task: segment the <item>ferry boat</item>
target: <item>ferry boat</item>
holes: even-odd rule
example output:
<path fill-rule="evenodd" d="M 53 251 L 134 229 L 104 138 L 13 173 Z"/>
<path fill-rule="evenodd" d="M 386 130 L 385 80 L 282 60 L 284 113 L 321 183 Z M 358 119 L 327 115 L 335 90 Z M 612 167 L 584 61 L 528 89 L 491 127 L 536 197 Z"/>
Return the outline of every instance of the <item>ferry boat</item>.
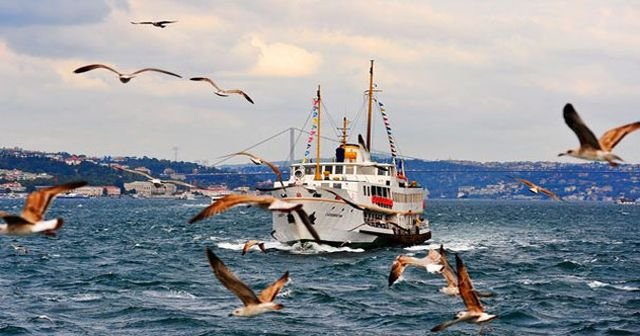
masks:
<path fill-rule="evenodd" d="M 387 116 L 382 109 L 391 149 L 392 163 L 374 162 L 370 154 L 373 95 L 373 61 L 371 61 L 368 95 L 367 141 L 359 135 L 358 143 L 347 143 L 347 121 L 345 117 L 341 144 L 336 148 L 333 160 L 320 162 L 320 116 L 321 98 L 319 86 L 314 104 L 314 118 L 318 121 L 315 129 L 316 153 L 316 162 L 303 161 L 291 164 L 289 180 L 285 182 L 286 190 L 281 189 L 279 183 L 273 183 L 272 196 L 302 204 L 321 239 L 321 243 L 336 246 L 361 247 L 365 248 L 396 245 L 408 246 L 422 243 L 431 238 L 429 223 L 424 217 L 425 190 L 414 181 L 410 181 L 405 174 L 404 163 L 397 156 Z M 295 215 L 273 212 L 272 236 L 280 242 L 290 244 L 314 240 Z M 376 104 L 382 105 L 377 99 Z"/>

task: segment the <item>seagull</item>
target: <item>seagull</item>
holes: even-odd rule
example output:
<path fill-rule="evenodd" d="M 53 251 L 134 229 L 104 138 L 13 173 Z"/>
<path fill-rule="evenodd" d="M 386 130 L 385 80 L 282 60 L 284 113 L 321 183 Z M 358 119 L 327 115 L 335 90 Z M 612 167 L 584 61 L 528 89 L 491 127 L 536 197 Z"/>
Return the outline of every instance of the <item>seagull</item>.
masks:
<path fill-rule="evenodd" d="M 450 320 L 438 325 L 431 329 L 432 332 L 442 331 L 452 325 L 464 321 L 477 324 L 489 321 L 497 318 L 497 315 L 486 314 L 475 290 L 474 290 L 469 276 L 467 270 L 460 257 L 456 254 L 457 277 L 459 293 L 468 311 L 462 311 L 457 314 L 455 320 Z"/>
<path fill-rule="evenodd" d="M 156 188 L 160 188 L 165 184 L 174 184 L 183 186 L 189 188 L 195 188 L 195 186 L 185 182 L 176 180 L 163 180 L 152 176 L 146 173 L 139 171 L 122 167 L 123 166 L 115 165 L 113 167 L 118 170 L 119 170 L 142 176 L 148 179 Z"/>
<path fill-rule="evenodd" d="M 167 24 L 169 24 L 179 22 L 177 21 L 169 21 L 165 20 L 163 21 L 145 21 L 135 22 L 131 22 L 131 24 L 148 24 L 161 28 L 165 28 Z"/>
<path fill-rule="evenodd" d="M 100 64 L 92 64 L 90 65 L 83 66 L 74 70 L 74 73 L 82 73 L 96 69 L 103 68 L 101 69 L 106 69 L 117 74 L 119 79 L 122 83 L 127 83 L 133 78 L 140 73 L 148 71 L 152 71 L 174 76 L 179 78 L 183 78 L 180 75 L 167 71 L 155 68 L 145 68 L 134 72 L 129 74 L 125 74 L 121 73 L 114 69 L 106 65 Z"/>
<path fill-rule="evenodd" d="M 42 232 L 47 235 L 55 235 L 55 231 L 63 225 L 63 219 L 59 218 L 48 220 L 44 220 L 44 214 L 55 196 L 60 194 L 88 184 L 84 181 L 77 181 L 40 189 L 33 192 L 27 196 L 23 210 L 20 215 L 14 215 L 0 210 L 0 216 L 7 224 L 0 224 L 0 234 L 23 235 L 40 232 Z"/>
<path fill-rule="evenodd" d="M 267 252 L 263 241 L 253 240 L 247 240 L 244 246 L 243 245 L 242 255 L 245 255 L 251 247 L 257 245 L 263 253 L 266 253 Z"/>
<path fill-rule="evenodd" d="M 596 139 L 595 135 L 584 123 L 571 104 L 567 103 L 564 108 L 563 114 L 566 124 L 574 131 L 578 138 L 580 143 L 580 147 L 576 149 L 571 149 L 563 153 L 558 154 L 558 156 L 566 155 L 582 159 L 596 161 L 607 161 L 612 167 L 619 166 L 614 160 L 623 161 L 620 157 L 611 152 L 616 145 L 628 134 L 640 128 L 640 121 L 632 123 L 615 128 L 609 130 L 602 135 L 600 139 Z"/>
<path fill-rule="evenodd" d="M 28 248 L 22 245 L 12 243 L 12 244 L 9 245 L 19 254 L 28 254 L 29 250 Z"/>
<path fill-rule="evenodd" d="M 289 271 L 285 272 L 283 276 L 267 287 L 257 296 L 248 286 L 235 276 L 217 256 L 207 247 L 206 253 L 211 267 L 215 275 L 222 284 L 239 298 L 243 302 L 244 306 L 236 309 L 229 315 L 248 317 L 271 311 L 283 309 L 284 305 L 274 303 L 273 301 L 278 293 L 288 281 L 289 277 Z"/>
<path fill-rule="evenodd" d="M 232 89 L 224 90 L 221 88 L 214 82 L 210 79 L 206 77 L 192 77 L 194 78 L 190 78 L 190 80 L 195 81 L 204 81 L 210 83 L 216 90 L 214 93 L 219 96 L 225 97 L 229 95 L 230 94 L 237 94 L 241 95 L 248 101 L 254 105 L 254 101 L 243 91 L 239 89 Z"/>
<path fill-rule="evenodd" d="M 561 199 L 556 194 L 549 190 L 533 183 L 532 182 L 525 179 L 519 178 L 514 178 L 518 181 L 528 186 L 530 191 L 533 193 L 537 194 L 540 192 L 548 196 L 554 200 L 560 201 Z"/>
<path fill-rule="evenodd" d="M 389 287 L 393 285 L 402 274 L 407 266 L 410 265 L 417 266 L 425 268 L 428 272 L 433 273 L 437 272 L 441 270 L 442 266 L 438 264 L 440 259 L 440 255 L 434 249 L 430 249 L 428 253 L 425 257 L 421 258 L 417 258 L 405 255 L 397 256 L 393 263 L 388 279 L 388 283 Z"/>
<path fill-rule="evenodd" d="M 189 223 L 194 223 L 196 222 L 225 211 L 239 204 L 254 204 L 272 211 L 280 211 L 289 213 L 295 211 L 308 231 L 318 244 L 321 239 L 312 224 L 307 213 L 302 208 L 302 204 L 284 201 L 271 196 L 264 196 L 246 195 L 232 194 L 230 195 L 226 195 L 204 209 L 190 220 Z"/>
<path fill-rule="evenodd" d="M 448 295 L 454 296 L 459 294 L 458 284 L 457 277 L 453 270 L 448 262 L 447 256 L 442 244 L 441 245 L 439 250 L 440 256 L 440 263 L 442 264 L 442 268 L 441 273 L 445 279 L 447 283 L 447 287 L 443 287 L 440 291 Z"/>
<path fill-rule="evenodd" d="M 278 167 L 274 164 L 259 157 L 253 154 L 246 152 L 243 151 L 228 155 L 230 156 L 243 155 L 248 156 L 250 161 L 257 165 L 265 164 L 266 165 L 275 173 L 277 178 L 281 185 L 283 190 L 287 189 L 286 188 L 283 181 L 281 172 Z"/>

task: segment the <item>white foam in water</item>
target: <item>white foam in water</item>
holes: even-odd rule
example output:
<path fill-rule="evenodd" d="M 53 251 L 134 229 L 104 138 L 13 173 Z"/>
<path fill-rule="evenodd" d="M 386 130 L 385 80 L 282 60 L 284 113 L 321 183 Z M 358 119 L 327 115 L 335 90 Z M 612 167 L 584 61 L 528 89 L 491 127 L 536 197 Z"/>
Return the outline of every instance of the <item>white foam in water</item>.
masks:
<path fill-rule="evenodd" d="M 157 298 L 180 299 L 195 299 L 196 296 L 186 291 L 180 290 L 156 291 L 158 290 L 149 290 L 141 292 L 146 296 Z"/>
<path fill-rule="evenodd" d="M 208 206 L 212 204 L 210 203 L 204 203 L 200 204 L 181 204 L 182 207 L 190 207 L 188 208 L 194 207 L 203 208 Z"/>
<path fill-rule="evenodd" d="M 307 242 L 303 244 L 298 243 L 294 244 L 291 252 L 297 254 L 313 254 L 326 253 L 347 252 L 351 252 L 358 253 L 366 251 L 360 248 L 355 249 L 348 247 L 335 247 L 328 245 L 322 244 L 318 244 L 314 242 Z"/>
<path fill-rule="evenodd" d="M 595 280 L 596 281 L 590 281 L 588 284 L 589 287 L 593 289 L 605 287 L 609 287 L 620 290 L 629 291 L 640 291 L 640 288 L 636 287 L 615 285 Z"/>
<path fill-rule="evenodd" d="M 79 294 L 72 297 L 71 298 L 72 301 L 81 302 L 95 301 L 96 300 L 102 299 L 102 295 L 96 294 Z"/>
<path fill-rule="evenodd" d="M 439 249 L 441 244 L 447 249 L 452 250 L 458 252 L 463 251 L 467 251 L 476 249 L 477 248 L 465 242 L 458 242 L 442 243 L 438 242 L 438 243 L 433 242 L 428 245 L 416 245 L 404 248 L 405 250 L 412 251 L 418 251 L 434 249 Z"/>

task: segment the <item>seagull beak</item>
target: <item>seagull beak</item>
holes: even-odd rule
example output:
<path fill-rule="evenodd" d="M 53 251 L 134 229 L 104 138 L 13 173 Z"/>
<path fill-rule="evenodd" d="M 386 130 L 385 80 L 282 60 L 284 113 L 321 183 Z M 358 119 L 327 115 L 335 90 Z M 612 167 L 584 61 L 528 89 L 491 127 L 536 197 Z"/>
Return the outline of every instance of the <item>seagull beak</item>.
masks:
<path fill-rule="evenodd" d="M 564 156 L 567 154 L 565 153 L 560 153 L 559 152 L 558 157 Z"/>

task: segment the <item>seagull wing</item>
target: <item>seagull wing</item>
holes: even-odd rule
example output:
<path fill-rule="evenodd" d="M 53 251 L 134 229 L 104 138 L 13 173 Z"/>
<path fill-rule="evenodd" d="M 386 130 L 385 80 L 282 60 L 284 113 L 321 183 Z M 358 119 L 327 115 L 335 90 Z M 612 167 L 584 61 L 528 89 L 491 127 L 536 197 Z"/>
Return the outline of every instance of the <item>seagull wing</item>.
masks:
<path fill-rule="evenodd" d="M 442 274 L 446 281 L 448 287 L 457 287 L 458 285 L 457 277 L 453 270 L 448 262 L 448 259 L 445 251 L 443 247 L 443 245 L 442 244 L 439 251 L 441 256 L 440 261 L 443 266 L 442 270 Z"/>
<path fill-rule="evenodd" d="M 87 184 L 87 181 L 77 181 L 45 188 L 33 192 L 29 194 L 25 202 L 25 205 L 21 216 L 25 219 L 34 223 L 41 221 L 45 212 L 53 199 L 57 194 L 69 191 Z"/>
<path fill-rule="evenodd" d="M 282 177 L 282 174 L 278 167 L 274 164 L 255 155 L 247 152 L 239 152 L 232 155 L 245 155 L 267 165 L 276 175 L 284 191 L 285 187 Z"/>
<path fill-rule="evenodd" d="M 533 188 L 538 187 L 535 184 L 525 179 L 519 178 L 514 178 L 518 181 L 526 185 L 531 188 Z"/>
<path fill-rule="evenodd" d="M 160 24 L 162 24 L 160 25 L 175 23 L 179 21 L 176 20 L 172 21 L 168 21 L 166 20 L 164 21 L 159 21 L 155 23 Z"/>
<path fill-rule="evenodd" d="M 190 80 L 195 81 L 204 81 L 210 83 L 216 90 L 220 92 L 223 91 L 215 82 L 210 79 L 206 77 L 192 77 L 194 78 L 190 78 Z"/>
<path fill-rule="evenodd" d="M 73 71 L 75 73 L 82 73 L 96 69 L 100 69 L 100 68 L 108 70 L 115 73 L 119 75 L 123 75 L 111 67 L 101 64 L 92 64 L 90 65 L 83 66 L 78 68 Z"/>
<path fill-rule="evenodd" d="M 462 319 L 456 319 L 454 320 L 447 321 L 438 325 L 434 327 L 429 331 L 433 332 L 438 332 L 443 330 L 457 323 L 465 321 Z"/>
<path fill-rule="evenodd" d="M 253 104 L 254 104 L 254 101 L 243 91 L 239 89 L 232 89 L 228 90 L 223 90 L 222 93 L 231 94 L 237 94 L 241 95 L 248 101 Z"/>
<path fill-rule="evenodd" d="M 259 243 L 255 240 L 248 240 L 243 247 L 242 254 L 243 255 L 245 255 L 251 247 Z"/>
<path fill-rule="evenodd" d="M 306 228 L 315 240 L 318 244 L 321 240 L 319 235 L 313 226 L 310 219 L 309 218 L 308 214 L 302 208 L 302 206 L 299 207 L 295 209 L 295 210 L 298 215 Z"/>
<path fill-rule="evenodd" d="M 206 253 L 211 267 L 215 275 L 221 283 L 241 300 L 245 306 L 261 303 L 252 290 L 232 273 L 220 259 L 207 247 Z"/>
<path fill-rule="evenodd" d="M 133 24 L 153 24 L 153 22 L 149 21 L 144 21 L 140 22 L 130 22 Z"/>
<path fill-rule="evenodd" d="M 410 257 L 403 255 L 399 255 L 401 256 L 397 256 L 393 263 L 389 274 L 388 281 L 388 286 L 391 287 L 398 279 L 402 275 L 408 264 L 408 259 L 412 257 Z"/>
<path fill-rule="evenodd" d="M 155 178 L 152 176 L 146 173 L 139 171 L 122 167 L 120 166 L 114 166 L 115 169 L 120 170 L 134 174 L 142 176 L 150 180 L 154 180 Z"/>
<path fill-rule="evenodd" d="M 5 211 L 0 211 L 0 218 L 2 218 L 8 225 L 33 224 L 20 216 L 4 212 Z"/>
<path fill-rule="evenodd" d="M 586 125 L 582 120 L 575 110 L 571 104 L 566 104 L 563 111 L 563 115 L 566 123 L 574 132 L 577 136 L 579 140 L 581 147 L 589 147 L 595 149 L 601 149 L 600 144 L 594 134 Z"/>
<path fill-rule="evenodd" d="M 283 276 L 267 287 L 260 293 L 258 299 L 264 303 L 273 301 L 278 293 L 282 289 L 289 279 L 289 273 L 290 272 L 286 271 Z"/>
<path fill-rule="evenodd" d="M 483 312 L 483 308 L 481 303 L 474 289 L 472 284 L 466 267 L 463 262 L 461 258 L 456 254 L 457 278 L 459 291 L 463 301 L 469 312 L 479 313 Z"/>
<path fill-rule="evenodd" d="M 183 77 L 179 75 L 165 70 L 154 68 L 144 68 L 131 73 L 131 75 L 135 75 L 140 73 L 148 71 L 152 71 L 162 73 L 169 75 L 175 76 L 176 77 L 181 78 Z"/>
<path fill-rule="evenodd" d="M 237 195 L 233 194 L 222 197 L 212 204 L 208 206 L 190 220 L 189 223 L 193 223 L 225 211 L 234 206 L 239 204 L 252 203 L 265 206 L 271 204 L 275 199 L 270 196 Z"/>
<path fill-rule="evenodd" d="M 603 134 L 599 141 L 600 144 L 603 150 L 610 151 L 628 134 L 640 128 L 640 122 L 636 122 L 609 130 Z"/>
<path fill-rule="evenodd" d="M 540 192 L 544 193 L 546 195 L 555 200 L 561 200 L 555 193 L 545 188 L 540 188 Z"/>
<path fill-rule="evenodd" d="M 195 186 L 191 184 L 182 181 L 174 180 L 162 180 L 162 183 L 167 183 L 179 185 L 184 186 L 188 188 L 195 188 Z"/>

